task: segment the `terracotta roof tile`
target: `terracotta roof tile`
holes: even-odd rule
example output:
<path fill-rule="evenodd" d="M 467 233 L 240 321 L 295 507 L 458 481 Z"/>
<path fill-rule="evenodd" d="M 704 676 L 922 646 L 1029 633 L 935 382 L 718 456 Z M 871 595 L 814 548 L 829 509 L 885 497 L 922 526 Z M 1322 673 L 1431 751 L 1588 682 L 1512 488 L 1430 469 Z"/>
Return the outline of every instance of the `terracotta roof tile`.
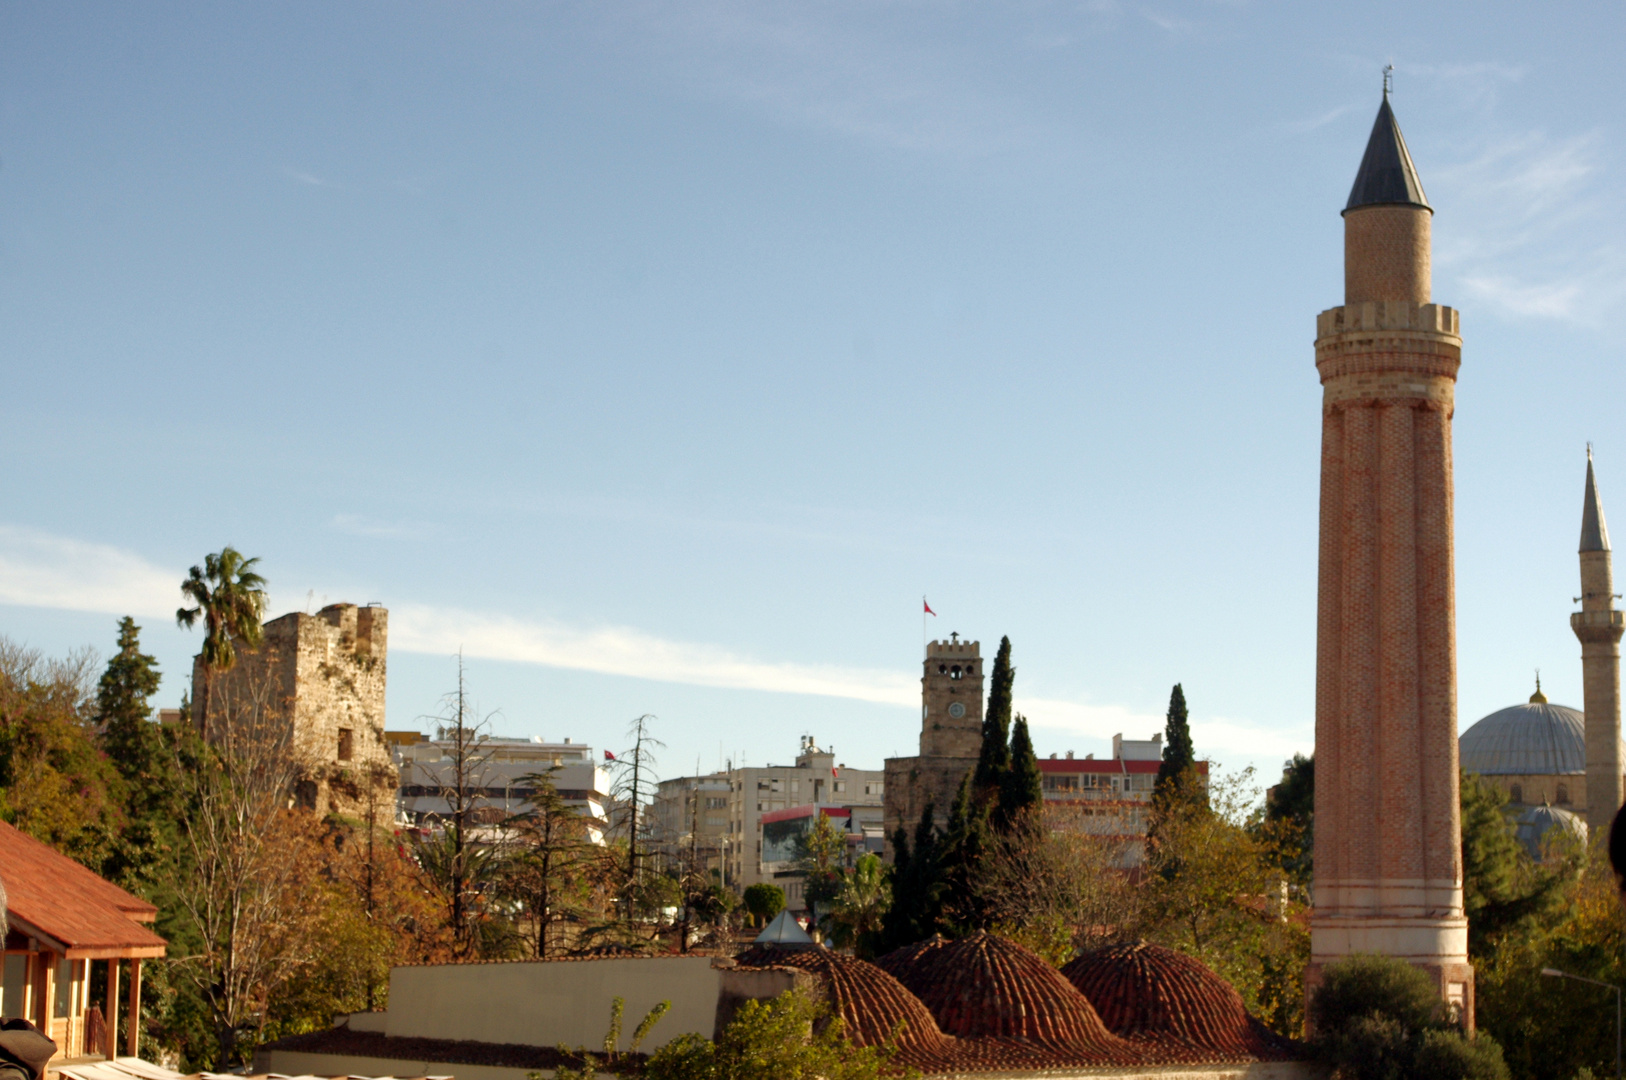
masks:
<path fill-rule="evenodd" d="M 1213 1060 L 1285 1060 L 1295 1057 L 1295 1043 L 1276 1035 L 1247 1014 L 1239 993 L 1226 981 L 1193 957 L 1146 942 L 1109 947 L 1074 958 L 1061 972 L 1092 1004 L 1107 1027 L 1115 1034 L 1142 1043 L 1188 1047 Z"/>
<path fill-rule="evenodd" d="M 75 951 L 132 950 L 148 956 L 162 956 L 167 942 L 141 923 L 155 919 L 157 908 L 93 873 L 82 865 L 0 821 L 0 872 L 5 884 L 9 910 L 17 921 L 27 923 Z"/>

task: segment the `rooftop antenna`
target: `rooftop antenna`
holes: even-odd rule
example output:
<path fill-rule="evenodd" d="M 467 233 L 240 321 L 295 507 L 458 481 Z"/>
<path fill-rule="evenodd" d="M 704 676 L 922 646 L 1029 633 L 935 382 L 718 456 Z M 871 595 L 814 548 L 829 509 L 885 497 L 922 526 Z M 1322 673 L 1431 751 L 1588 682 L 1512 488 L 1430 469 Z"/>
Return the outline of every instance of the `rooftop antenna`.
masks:
<path fill-rule="evenodd" d="M 1383 69 L 1383 93 L 1386 99 L 1392 91 L 1392 78 L 1394 67 L 1392 63 L 1386 65 Z"/>

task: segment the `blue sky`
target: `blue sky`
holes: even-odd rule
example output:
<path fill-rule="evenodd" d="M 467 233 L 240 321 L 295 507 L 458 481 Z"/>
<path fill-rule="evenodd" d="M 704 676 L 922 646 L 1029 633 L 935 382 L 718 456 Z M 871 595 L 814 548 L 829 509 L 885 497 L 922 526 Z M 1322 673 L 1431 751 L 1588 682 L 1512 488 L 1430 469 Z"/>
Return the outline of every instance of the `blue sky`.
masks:
<path fill-rule="evenodd" d="M 197 638 L 172 625 L 184 569 L 227 542 L 263 559 L 275 614 L 341 599 L 391 608 L 389 726 L 418 727 L 453 683 L 461 645 L 472 690 L 500 731 L 620 747 L 628 720 L 653 712 L 669 776 L 720 758 L 786 761 L 809 732 L 854 767 L 914 751 L 923 593 L 939 613 L 929 630 L 1015 643 L 1018 699 L 1042 751 L 1105 752 L 1112 733 L 1151 734 L 1176 680 L 1184 683 L 1201 752 L 1270 773 L 1290 751 L 1311 749 L 1319 390 L 1313 363 L 1314 314 L 1341 301 L 1341 209 L 1378 103 L 1381 66 L 1396 65 L 1395 106 L 1436 213 L 1435 299 L 1461 309 L 1465 343 L 1455 430 L 1461 722 L 1526 697 L 1536 666 L 1554 700 L 1581 705 L 1578 647 L 1569 630 L 1586 440 L 1594 440 L 1604 506 L 1626 515 L 1626 434 L 1620 423 L 1626 236 L 1619 4 L 1334 4 L 1035 3 L 9 4 L 0 7 L 0 448 L 9 465 L 0 512 L 0 632 L 51 652 L 112 645 L 116 616 L 135 613 L 168 675 L 160 699 L 173 705 Z"/>

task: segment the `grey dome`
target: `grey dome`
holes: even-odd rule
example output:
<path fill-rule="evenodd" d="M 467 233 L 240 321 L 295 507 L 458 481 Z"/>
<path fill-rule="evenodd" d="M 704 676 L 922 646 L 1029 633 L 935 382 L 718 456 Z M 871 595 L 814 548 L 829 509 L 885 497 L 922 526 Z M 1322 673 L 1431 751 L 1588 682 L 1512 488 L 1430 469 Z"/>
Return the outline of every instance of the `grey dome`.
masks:
<path fill-rule="evenodd" d="M 1575 813 L 1543 804 L 1530 807 L 1517 814 L 1514 818 L 1517 838 L 1534 857 L 1540 858 L 1542 840 L 1550 830 L 1557 828 L 1570 832 L 1584 844 L 1588 835 L 1587 825 Z"/>
<path fill-rule="evenodd" d="M 1483 718 L 1462 734 L 1459 740 L 1460 765 L 1464 770 L 1484 775 L 1534 775 L 1583 774 L 1585 770 L 1584 713 L 1568 707 L 1541 702 L 1531 702 L 1502 709 Z"/>

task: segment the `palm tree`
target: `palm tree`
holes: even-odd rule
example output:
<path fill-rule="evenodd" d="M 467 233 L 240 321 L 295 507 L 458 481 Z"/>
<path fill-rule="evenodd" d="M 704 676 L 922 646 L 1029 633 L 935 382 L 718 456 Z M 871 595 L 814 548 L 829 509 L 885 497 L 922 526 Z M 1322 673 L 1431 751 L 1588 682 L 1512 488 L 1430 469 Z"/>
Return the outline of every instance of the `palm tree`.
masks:
<path fill-rule="evenodd" d="M 208 716 L 211 673 L 229 671 L 237 660 L 236 643 L 240 642 L 251 649 L 258 647 L 263 641 L 262 620 L 266 604 L 265 579 L 253 569 L 260 559 L 246 558 L 229 544 L 217 554 L 208 554 L 202 567 L 193 566 L 180 586 L 183 593 L 194 605 L 178 609 L 176 616 L 179 627 L 191 628 L 202 618 L 206 631 L 202 652 L 205 668 L 204 700 L 200 704 L 198 720 L 201 728 Z"/>
<path fill-rule="evenodd" d="M 841 875 L 838 893 L 830 904 L 826 918 L 832 943 L 838 947 L 853 947 L 860 957 L 871 957 L 882 927 L 884 915 L 892 904 L 892 889 L 888 870 L 877 855 L 867 854 L 860 858 L 852 869 Z"/>

